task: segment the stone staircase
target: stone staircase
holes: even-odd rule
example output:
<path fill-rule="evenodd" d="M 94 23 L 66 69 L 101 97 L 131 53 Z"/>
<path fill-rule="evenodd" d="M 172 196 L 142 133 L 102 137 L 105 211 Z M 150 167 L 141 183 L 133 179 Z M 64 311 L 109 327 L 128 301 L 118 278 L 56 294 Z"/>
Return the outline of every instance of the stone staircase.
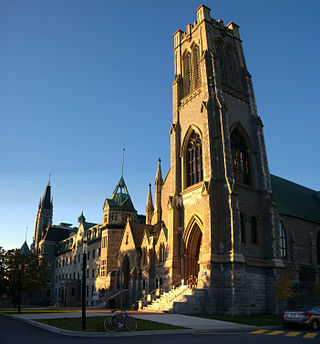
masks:
<path fill-rule="evenodd" d="M 166 292 L 154 299 L 150 298 L 150 295 L 148 295 L 147 299 L 152 300 L 150 304 L 146 300 L 139 300 L 139 310 L 146 312 L 157 312 L 180 313 L 199 313 L 204 311 L 204 302 L 206 291 L 203 289 L 194 288 L 192 289 L 187 286 L 181 286 L 174 289 L 172 289 Z"/>

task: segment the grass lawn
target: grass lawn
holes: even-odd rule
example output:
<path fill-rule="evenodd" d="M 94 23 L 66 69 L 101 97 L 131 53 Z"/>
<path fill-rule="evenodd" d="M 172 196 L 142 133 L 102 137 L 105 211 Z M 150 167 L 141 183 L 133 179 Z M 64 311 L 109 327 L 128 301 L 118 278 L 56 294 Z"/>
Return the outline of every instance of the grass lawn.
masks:
<path fill-rule="evenodd" d="M 36 320 L 36 321 L 52 326 L 64 329 L 76 331 L 82 331 L 82 318 L 64 318 L 62 319 L 46 319 Z M 137 331 L 158 330 L 185 329 L 183 327 L 175 326 L 167 324 L 160 323 L 147 320 L 136 319 L 137 321 Z M 105 317 L 103 316 L 96 316 L 92 317 L 87 317 L 87 327 L 86 332 L 106 332 L 103 324 Z M 127 331 L 126 329 L 121 331 Z"/>
<path fill-rule="evenodd" d="M 236 323 L 249 325 L 261 327 L 259 326 L 276 326 L 283 325 L 283 321 L 280 317 L 280 319 L 275 315 L 263 314 L 265 315 L 234 315 L 233 318 L 231 316 L 227 315 L 219 315 L 199 314 L 188 314 L 188 315 L 205 318 L 213 319 L 217 320 L 233 322 Z"/>
<path fill-rule="evenodd" d="M 73 312 L 75 311 L 69 310 L 50 309 L 21 309 L 21 314 L 27 314 L 46 313 L 60 313 Z M 16 309 L 11 309 L 1 310 L 0 308 L 0 313 L 13 314 L 18 314 L 18 310 Z"/>

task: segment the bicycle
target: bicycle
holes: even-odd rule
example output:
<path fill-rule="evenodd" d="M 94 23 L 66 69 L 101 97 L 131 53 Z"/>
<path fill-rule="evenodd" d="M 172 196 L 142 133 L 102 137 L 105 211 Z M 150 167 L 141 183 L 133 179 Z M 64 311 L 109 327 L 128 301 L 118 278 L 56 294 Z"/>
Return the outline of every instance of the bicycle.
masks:
<path fill-rule="evenodd" d="M 111 316 L 107 316 L 104 321 L 104 326 L 105 330 L 109 332 L 113 332 L 118 328 L 120 329 L 126 327 L 128 331 L 135 331 L 137 328 L 137 322 L 135 318 L 128 316 L 126 309 L 124 312 L 122 310 L 120 313 L 114 313 L 117 311 L 113 310 L 114 311 L 110 311 L 115 314 Z"/>

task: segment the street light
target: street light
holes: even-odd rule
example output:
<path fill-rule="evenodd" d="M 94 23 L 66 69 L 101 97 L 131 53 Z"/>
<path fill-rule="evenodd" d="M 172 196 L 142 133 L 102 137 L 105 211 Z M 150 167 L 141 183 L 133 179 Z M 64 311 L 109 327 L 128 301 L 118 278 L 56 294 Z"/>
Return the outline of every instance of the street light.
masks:
<path fill-rule="evenodd" d="M 18 267 L 18 312 L 20 315 L 21 311 L 21 271 L 22 269 L 21 262 Z"/>
<path fill-rule="evenodd" d="M 86 280 L 87 260 L 87 242 L 85 237 L 83 240 L 83 257 L 82 276 L 82 329 L 85 330 L 86 328 Z"/>

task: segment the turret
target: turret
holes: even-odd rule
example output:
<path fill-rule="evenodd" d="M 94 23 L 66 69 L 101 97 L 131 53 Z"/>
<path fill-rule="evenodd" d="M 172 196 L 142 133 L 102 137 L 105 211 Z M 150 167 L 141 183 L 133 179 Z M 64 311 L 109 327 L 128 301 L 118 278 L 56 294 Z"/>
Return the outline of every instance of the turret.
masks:
<path fill-rule="evenodd" d="M 146 206 L 146 224 L 151 224 L 152 220 L 152 217 L 154 212 L 154 208 L 153 203 L 151 189 L 151 183 L 149 183 L 149 187 L 147 199 Z"/>

